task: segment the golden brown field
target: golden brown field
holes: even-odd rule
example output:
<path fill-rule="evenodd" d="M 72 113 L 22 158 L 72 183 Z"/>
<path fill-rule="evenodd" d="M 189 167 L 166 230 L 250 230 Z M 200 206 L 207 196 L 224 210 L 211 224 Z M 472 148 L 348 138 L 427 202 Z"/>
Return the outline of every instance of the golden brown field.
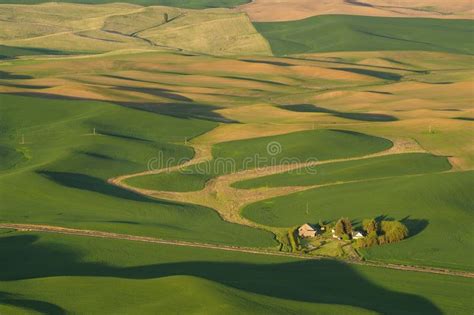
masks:
<path fill-rule="evenodd" d="M 464 0 L 451 2 L 440 0 L 423 0 L 419 1 L 397 0 L 365 0 L 359 1 L 335 0 L 323 0 L 319 1 L 307 0 L 255 0 L 250 3 L 240 6 L 239 10 L 246 12 L 253 21 L 267 22 L 270 21 L 282 21 L 297 20 L 317 15 L 334 14 L 360 15 L 369 16 L 394 17 L 414 17 L 431 18 L 454 19 L 469 19 L 473 17 L 472 1 Z"/>

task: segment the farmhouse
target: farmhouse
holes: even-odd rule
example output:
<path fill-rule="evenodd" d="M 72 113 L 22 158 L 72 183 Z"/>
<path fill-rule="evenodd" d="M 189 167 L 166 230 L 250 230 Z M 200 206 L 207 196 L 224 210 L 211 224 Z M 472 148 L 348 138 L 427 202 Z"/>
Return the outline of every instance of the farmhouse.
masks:
<path fill-rule="evenodd" d="M 298 230 L 298 235 L 303 238 L 310 237 L 315 237 L 317 233 L 317 231 L 314 227 L 307 223 L 305 223 L 305 224 L 299 227 Z"/>
<path fill-rule="evenodd" d="M 352 233 L 352 237 L 353 239 L 357 239 L 364 238 L 364 236 L 362 232 L 358 231 L 353 231 Z"/>

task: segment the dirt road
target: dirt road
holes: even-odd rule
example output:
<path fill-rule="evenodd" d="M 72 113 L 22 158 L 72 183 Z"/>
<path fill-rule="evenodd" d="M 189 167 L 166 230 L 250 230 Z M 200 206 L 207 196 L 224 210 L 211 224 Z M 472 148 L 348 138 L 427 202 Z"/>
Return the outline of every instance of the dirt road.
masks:
<path fill-rule="evenodd" d="M 280 252 L 275 250 L 268 250 L 256 248 L 251 248 L 212 244 L 182 241 L 176 240 L 168 240 L 152 237 L 139 236 L 106 232 L 91 230 L 75 229 L 55 226 L 28 224 L 20 224 L 0 223 L 0 229 L 13 229 L 19 231 L 26 231 L 41 232 L 70 235 L 99 238 L 124 240 L 142 242 L 170 245 L 176 246 L 193 247 L 237 252 L 262 255 L 289 257 L 300 259 L 311 259 L 315 260 L 324 259 L 334 259 L 320 256 L 310 256 L 302 254 Z M 468 272 L 437 268 L 418 266 L 391 264 L 367 261 L 345 260 L 337 260 L 350 264 L 362 265 L 374 267 L 385 268 L 397 270 L 418 272 L 474 278 L 474 273 Z"/>

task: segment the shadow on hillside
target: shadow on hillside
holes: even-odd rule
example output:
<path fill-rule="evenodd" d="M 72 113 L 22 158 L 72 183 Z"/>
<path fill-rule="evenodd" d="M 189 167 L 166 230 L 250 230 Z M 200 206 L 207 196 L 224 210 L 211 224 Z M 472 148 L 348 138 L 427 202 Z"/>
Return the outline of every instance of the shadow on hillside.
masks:
<path fill-rule="evenodd" d="M 123 102 L 114 102 L 112 103 L 136 109 L 174 117 L 190 119 L 191 118 L 208 120 L 227 123 L 237 123 L 237 121 L 226 118 L 215 111 L 223 108 L 222 107 L 211 105 L 206 105 L 195 103 L 145 103 Z"/>
<path fill-rule="evenodd" d="M 30 89 L 39 90 L 49 88 L 52 86 L 41 86 L 37 85 L 19 84 L 9 83 L 5 82 L 1 82 L 0 85 L 1 86 L 5 86 L 19 88 Z"/>
<path fill-rule="evenodd" d="M 355 120 L 362 121 L 371 121 L 384 122 L 397 121 L 398 119 L 394 116 L 383 114 L 366 113 L 348 112 L 341 112 L 321 107 L 311 104 L 297 104 L 293 105 L 281 105 L 277 107 L 290 111 L 297 112 L 327 113 L 337 117 Z"/>
<path fill-rule="evenodd" d="M 4 93 L 6 94 L 10 94 L 22 96 L 33 97 L 48 99 L 70 100 L 83 101 L 97 101 L 109 103 L 144 111 L 185 119 L 199 119 L 229 123 L 236 123 L 238 122 L 227 118 L 214 111 L 222 108 L 222 107 L 191 102 L 185 103 L 161 103 L 145 102 L 147 103 L 133 102 L 105 101 L 96 99 L 75 97 L 48 93 L 32 92 L 17 92 L 13 93 Z"/>
<path fill-rule="evenodd" d="M 42 55 L 72 55 L 76 54 L 75 52 L 54 50 L 43 48 L 33 48 L 14 46 L 0 45 L 0 59 L 15 59 L 19 56 Z M 81 54 L 86 54 L 86 52 L 82 52 Z"/>
<path fill-rule="evenodd" d="M 49 171 L 37 171 L 37 173 L 56 183 L 66 187 L 90 191 L 114 197 L 141 202 L 149 202 L 158 203 L 164 205 L 178 205 L 177 203 L 161 200 L 149 198 L 137 193 L 118 187 L 98 178 L 78 173 L 57 172 Z"/>
<path fill-rule="evenodd" d="M 234 76 L 220 76 L 223 78 L 227 78 L 237 80 L 241 80 L 255 82 L 269 84 L 282 86 L 286 86 L 288 85 L 280 82 L 279 82 L 267 80 L 253 78 Z"/>
<path fill-rule="evenodd" d="M 399 81 L 402 77 L 402 76 L 398 74 L 390 72 L 378 71 L 360 68 L 350 68 L 340 67 L 342 68 L 336 67 L 338 68 L 332 68 L 330 69 L 336 70 L 354 73 L 373 77 L 384 80 Z"/>
<path fill-rule="evenodd" d="M 102 130 L 100 127 L 95 131 L 99 134 L 111 137 L 127 140 L 137 141 L 146 142 L 152 143 L 154 141 L 145 138 L 128 135 L 115 132 L 108 131 Z"/>
<path fill-rule="evenodd" d="M 363 66 L 369 66 L 369 65 L 365 65 L 354 62 L 350 62 L 341 58 L 332 58 L 332 60 L 328 59 L 320 59 L 304 57 L 287 56 L 286 58 L 290 59 L 301 60 L 313 61 L 325 63 L 331 63 L 339 65 L 339 64 L 344 65 L 360 67 Z M 391 70 L 398 70 L 410 72 L 415 73 L 426 74 L 430 72 L 427 70 L 421 70 L 405 68 L 394 67 L 388 66 L 370 65 L 370 67 L 375 68 Z M 396 60 L 389 58 L 380 58 L 380 59 L 405 66 L 412 67 L 412 65 Z"/>
<path fill-rule="evenodd" d="M 119 75 L 115 75 L 105 74 L 101 76 L 105 77 L 127 81 L 139 82 L 148 83 L 152 83 L 154 84 L 161 83 L 155 80 L 149 80 L 141 79 L 130 77 Z M 188 74 L 175 73 L 178 75 L 186 75 Z M 141 71 L 143 71 L 142 69 Z M 166 71 L 165 73 L 167 73 Z"/>
<path fill-rule="evenodd" d="M 0 71 L 0 79 L 13 80 L 31 79 L 33 78 L 32 76 L 28 75 L 14 74 L 10 72 L 2 71 Z"/>
<path fill-rule="evenodd" d="M 179 94 L 172 93 L 172 91 L 167 89 L 157 88 L 146 88 L 136 87 L 118 86 L 114 86 L 113 89 L 119 90 L 123 90 L 142 93 L 165 98 L 176 101 L 191 102 L 193 102 L 193 100 L 187 97 L 183 96 Z"/>
<path fill-rule="evenodd" d="M 62 314 L 68 314 L 65 310 L 60 307 L 56 305 L 51 303 L 38 300 L 28 299 L 22 297 L 15 294 L 12 294 L 5 292 L 0 291 L 0 305 L 6 305 L 18 307 L 34 312 L 45 314 L 57 315 Z"/>
<path fill-rule="evenodd" d="M 373 5 L 368 3 L 360 2 L 356 0 L 345 0 L 346 3 L 358 6 L 370 7 L 374 7 Z"/>
<path fill-rule="evenodd" d="M 452 119 L 467 121 L 474 121 L 474 118 L 470 117 L 455 117 Z"/>
<path fill-rule="evenodd" d="M 4 281 L 57 276 L 93 276 L 135 279 L 149 279 L 181 275 L 198 277 L 220 283 L 240 290 L 279 298 L 305 302 L 348 305 L 362 308 L 385 314 L 417 313 L 430 314 L 441 314 L 440 310 L 427 299 L 414 295 L 391 291 L 368 280 L 347 264 L 332 260 L 301 260 L 293 262 L 260 264 L 244 263 L 198 261 L 176 262 L 122 268 L 101 263 L 83 262 L 81 255 L 67 247 L 54 243 L 45 243 L 37 242 L 39 237 L 31 235 L 15 235 L 0 238 L 0 246 L 4 259 L 0 260 L 0 280 Z M 183 248 L 183 259 L 193 259 Z M 166 251 L 166 247 L 156 246 L 155 251 Z"/>
<path fill-rule="evenodd" d="M 289 67 L 294 66 L 294 64 L 286 63 L 287 62 L 275 61 L 262 60 L 250 59 L 239 59 L 239 61 L 241 61 L 249 63 L 256 63 L 274 65 L 278 66 Z"/>
<path fill-rule="evenodd" d="M 365 92 L 377 94 L 386 95 L 393 95 L 393 93 L 389 92 L 382 91 L 369 90 L 365 91 Z"/>

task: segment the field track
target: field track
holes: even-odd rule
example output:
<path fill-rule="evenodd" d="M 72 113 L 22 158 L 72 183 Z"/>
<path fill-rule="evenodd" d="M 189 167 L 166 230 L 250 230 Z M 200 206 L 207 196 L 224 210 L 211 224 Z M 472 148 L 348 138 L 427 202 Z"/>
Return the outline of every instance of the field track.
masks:
<path fill-rule="evenodd" d="M 45 225 L 27 224 L 16 224 L 0 223 L 0 228 L 9 229 L 20 231 L 42 232 L 60 234 L 110 239 L 127 240 L 132 241 L 170 245 L 211 249 L 263 255 L 290 257 L 301 259 L 312 259 L 316 260 L 323 259 L 334 259 L 332 258 L 317 256 L 307 256 L 299 254 L 280 252 L 255 248 L 241 247 L 202 243 L 173 240 L 168 240 L 157 238 L 115 233 L 90 230 L 76 229 Z M 360 265 L 406 271 L 411 271 L 445 275 L 458 276 L 468 278 L 474 278 L 474 273 L 463 271 L 458 271 L 454 270 L 419 266 L 390 264 L 366 261 L 348 260 L 342 260 L 346 263 Z"/>
<path fill-rule="evenodd" d="M 139 188 L 127 184 L 125 180 L 130 178 L 168 172 L 173 172 L 198 163 L 212 160 L 211 146 L 191 144 L 196 152 L 194 158 L 183 164 L 167 168 L 146 171 L 138 173 L 124 175 L 109 179 L 108 183 L 133 192 L 154 198 L 187 203 L 208 207 L 215 210 L 223 220 L 230 222 L 268 230 L 275 232 L 271 227 L 258 224 L 241 216 L 239 211 L 247 205 L 263 200 L 325 186 L 343 184 L 348 182 L 339 182 L 320 185 L 280 187 L 244 190 L 232 187 L 233 183 L 254 178 L 276 174 L 300 168 L 345 161 L 360 160 L 381 156 L 404 153 L 426 152 L 417 142 L 410 139 L 390 139 L 393 145 L 390 149 L 362 156 L 292 164 L 262 167 L 261 168 L 244 170 L 233 173 L 218 176 L 208 181 L 203 189 L 196 191 L 183 192 L 163 191 Z"/>

